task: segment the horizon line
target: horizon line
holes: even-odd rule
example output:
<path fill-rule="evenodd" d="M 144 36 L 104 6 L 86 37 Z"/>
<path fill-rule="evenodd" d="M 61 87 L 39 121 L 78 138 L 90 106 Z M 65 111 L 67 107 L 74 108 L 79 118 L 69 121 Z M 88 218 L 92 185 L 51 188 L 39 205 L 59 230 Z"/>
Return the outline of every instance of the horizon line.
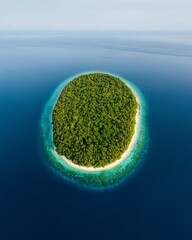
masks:
<path fill-rule="evenodd" d="M 129 29 L 76 29 L 58 28 L 6 28 L 2 28 L 0 31 L 68 31 L 87 32 L 170 32 L 168 33 L 175 32 L 192 32 L 192 30 L 191 29 L 187 30 L 179 29 L 175 30 L 169 29 L 162 29 L 158 30 L 154 29 L 135 29 L 137 30 Z"/>

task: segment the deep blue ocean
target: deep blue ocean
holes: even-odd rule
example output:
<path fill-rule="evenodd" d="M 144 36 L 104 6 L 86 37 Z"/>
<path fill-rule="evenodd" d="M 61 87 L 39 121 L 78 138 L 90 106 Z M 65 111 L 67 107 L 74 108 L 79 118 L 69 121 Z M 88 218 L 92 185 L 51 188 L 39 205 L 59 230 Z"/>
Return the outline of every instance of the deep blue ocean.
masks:
<path fill-rule="evenodd" d="M 0 38 L 0 240 L 32 240 L 36 239 L 95 240 L 101 239 L 122 240 L 126 239 L 143 240 L 192 240 L 192 234 L 192 33 L 182 32 L 99 32 L 41 31 L 6 32 L 0 31 Z M 128 79 L 136 85 L 144 95 L 147 105 L 147 121 L 149 132 L 149 141 L 147 155 L 135 172 L 120 185 L 112 190 L 98 191 L 87 190 L 65 181 L 58 176 L 45 164 L 40 151 L 40 121 L 44 106 L 56 87 L 68 77 L 86 71 L 104 71 L 113 73 Z"/>

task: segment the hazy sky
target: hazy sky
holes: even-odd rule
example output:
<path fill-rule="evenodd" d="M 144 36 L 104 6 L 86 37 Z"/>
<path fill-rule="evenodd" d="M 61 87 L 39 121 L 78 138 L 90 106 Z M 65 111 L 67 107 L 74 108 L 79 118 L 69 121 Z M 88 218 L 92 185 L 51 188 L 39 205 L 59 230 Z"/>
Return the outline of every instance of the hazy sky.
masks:
<path fill-rule="evenodd" d="M 0 0 L 0 29 L 17 28 L 21 29 L 26 28 L 33 29 L 46 28 L 83 29 L 110 30 L 116 29 L 123 30 L 192 30 L 192 0 L 112 0 L 29 0 Z"/>

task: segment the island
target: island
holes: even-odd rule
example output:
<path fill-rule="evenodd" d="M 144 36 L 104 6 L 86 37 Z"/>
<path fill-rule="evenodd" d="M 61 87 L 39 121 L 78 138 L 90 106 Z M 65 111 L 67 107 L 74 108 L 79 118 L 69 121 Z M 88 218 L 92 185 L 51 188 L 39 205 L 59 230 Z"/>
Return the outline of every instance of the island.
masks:
<path fill-rule="evenodd" d="M 74 167 L 93 170 L 96 169 L 106 168 L 109 166 L 115 166 L 115 163 L 119 162 L 130 154 L 136 133 L 139 116 L 140 105 L 135 95 L 129 86 L 118 77 L 103 73 L 92 73 L 81 75 L 72 80 L 63 88 L 59 97 L 57 100 L 52 112 L 52 118 L 53 140 L 55 151 L 65 162 Z"/>

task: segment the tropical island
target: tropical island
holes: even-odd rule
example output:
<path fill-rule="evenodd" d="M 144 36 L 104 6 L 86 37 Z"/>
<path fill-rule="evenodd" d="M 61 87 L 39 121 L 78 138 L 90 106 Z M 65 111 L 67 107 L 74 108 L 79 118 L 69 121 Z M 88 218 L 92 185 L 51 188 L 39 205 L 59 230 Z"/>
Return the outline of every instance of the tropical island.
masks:
<path fill-rule="evenodd" d="M 100 73 L 92 73 L 78 76 L 64 87 L 53 109 L 52 114 L 53 142 L 57 153 L 63 160 L 75 166 L 97 169 L 106 167 L 122 159 L 122 156 L 130 153 L 130 148 L 136 133 L 137 122 L 139 109 L 140 106 L 135 95 L 127 84 L 119 78 L 108 74 Z"/>

